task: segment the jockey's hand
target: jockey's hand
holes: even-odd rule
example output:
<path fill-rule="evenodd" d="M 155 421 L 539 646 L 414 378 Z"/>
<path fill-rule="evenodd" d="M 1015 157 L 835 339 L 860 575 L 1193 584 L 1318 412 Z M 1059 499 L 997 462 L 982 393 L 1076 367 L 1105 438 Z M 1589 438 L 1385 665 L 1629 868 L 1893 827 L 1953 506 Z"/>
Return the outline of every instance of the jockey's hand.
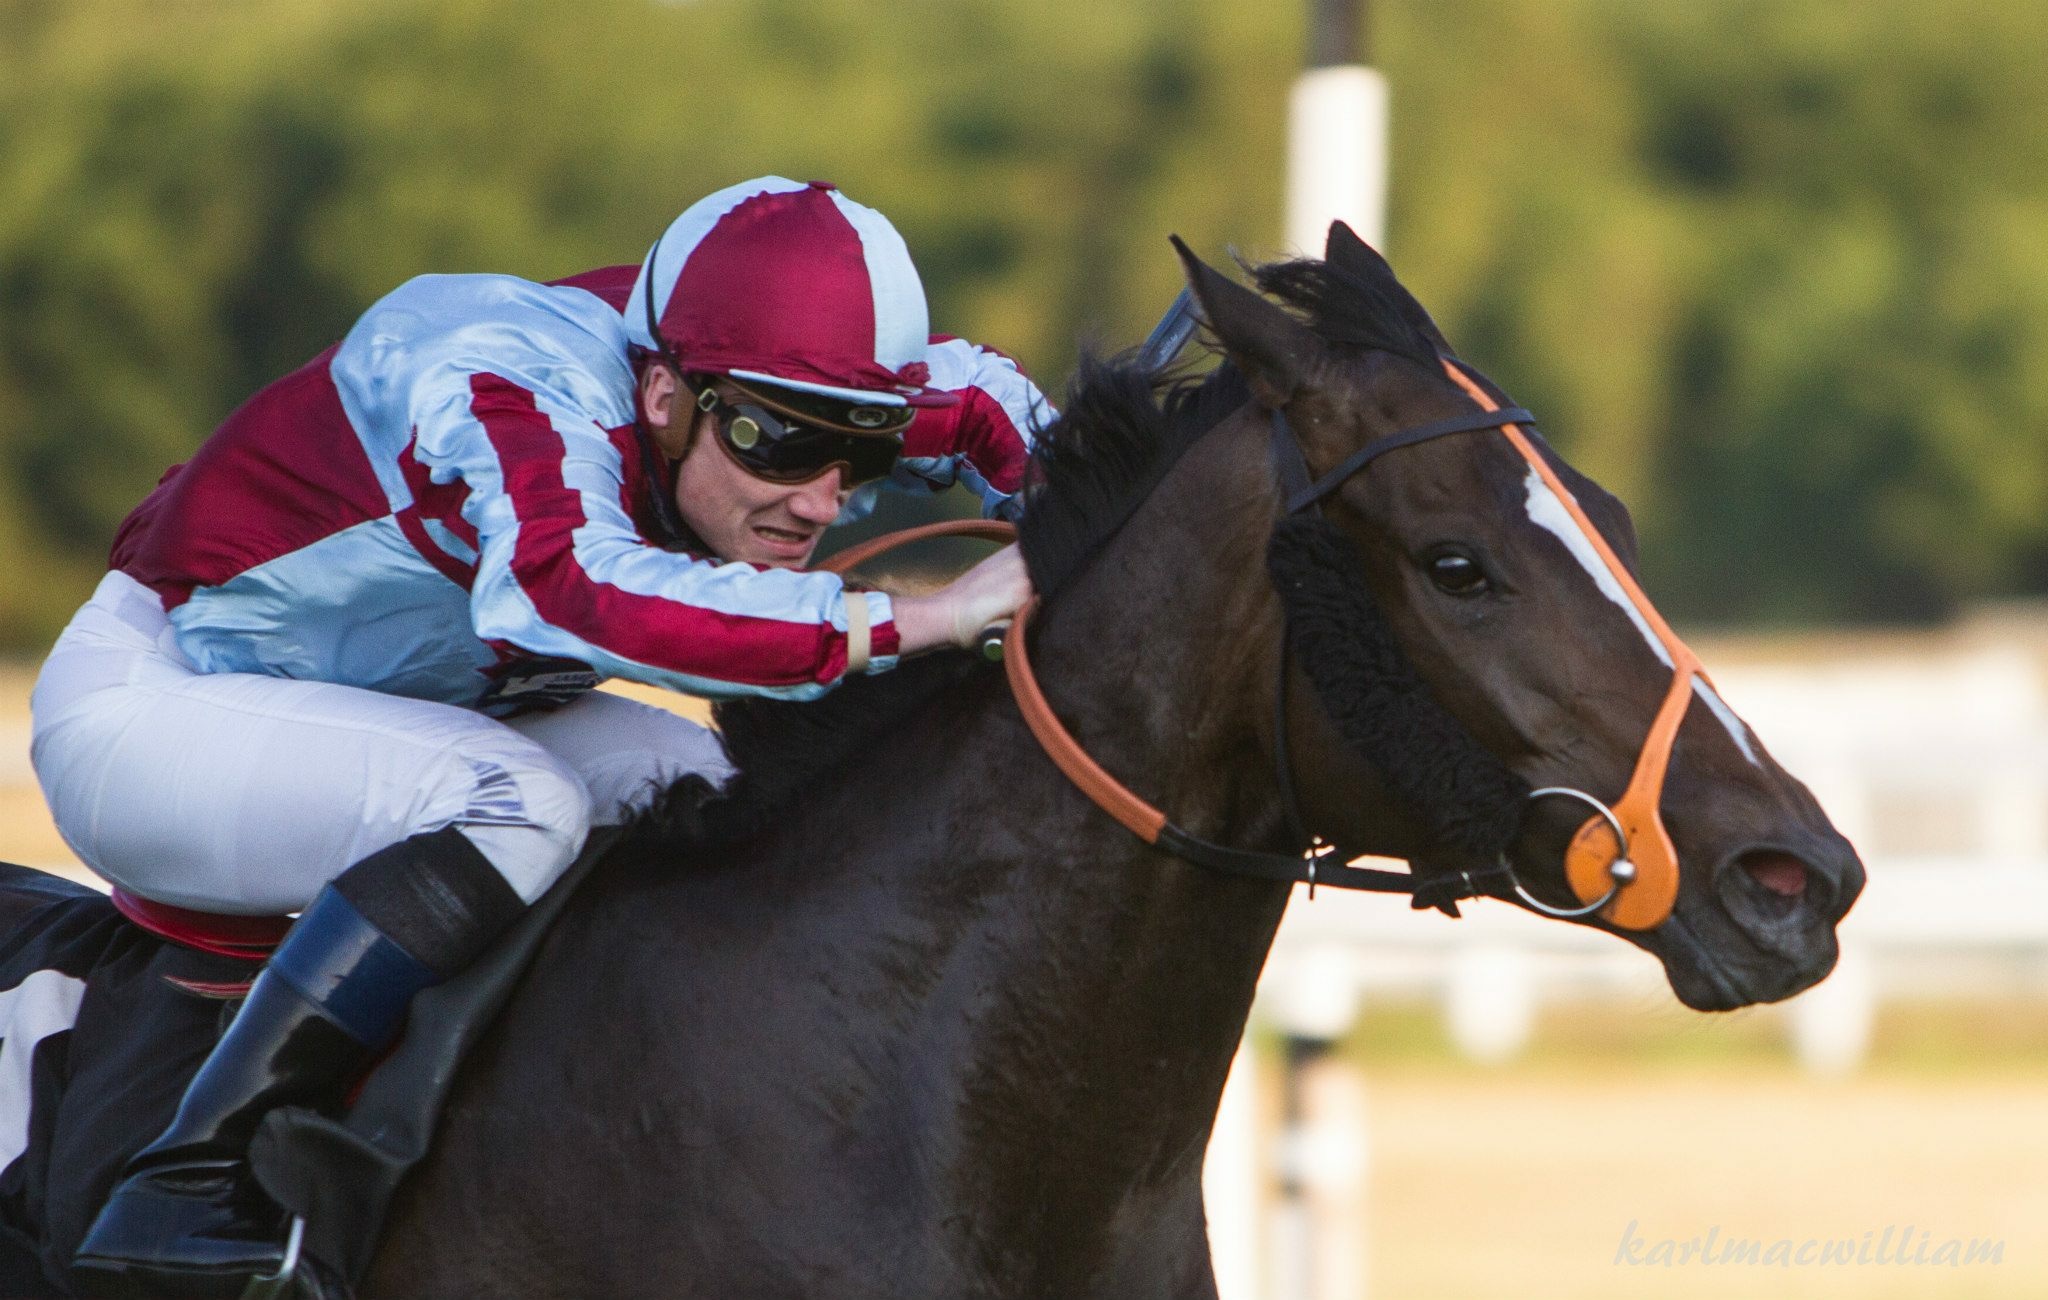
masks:
<path fill-rule="evenodd" d="M 923 595 L 904 595 L 891 598 L 901 651 L 904 655 L 943 646 L 971 647 L 984 627 L 1014 614 L 1033 593 L 1025 563 L 1014 544 L 994 553 L 938 591 Z"/>

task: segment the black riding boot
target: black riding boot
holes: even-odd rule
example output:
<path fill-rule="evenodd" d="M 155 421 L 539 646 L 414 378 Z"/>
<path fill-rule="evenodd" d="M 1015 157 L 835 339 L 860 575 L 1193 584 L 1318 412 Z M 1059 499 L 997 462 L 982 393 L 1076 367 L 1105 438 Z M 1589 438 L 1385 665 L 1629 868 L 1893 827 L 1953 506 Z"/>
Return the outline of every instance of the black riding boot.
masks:
<path fill-rule="evenodd" d="M 460 833 L 452 829 L 409 839 L 366 859 L 323 890 L 292 927 L 215 1049 L 200 1068 L 167 1130 L 132 1160 L 74 1258 L 70 1281 L 80 1296 L 118 1300 L 164 1297 L 234 1300 L 254 1278 L 276 1276 L 286 1263 L 287 1215 L 255 1185 L 245 1161 L 250 1141 L 265 1113 L 284 1104 L 334 1109 L 358 1074 L 395 1035 L 414 994 L 466 966 L 522 908 L 516 894 Z"/>

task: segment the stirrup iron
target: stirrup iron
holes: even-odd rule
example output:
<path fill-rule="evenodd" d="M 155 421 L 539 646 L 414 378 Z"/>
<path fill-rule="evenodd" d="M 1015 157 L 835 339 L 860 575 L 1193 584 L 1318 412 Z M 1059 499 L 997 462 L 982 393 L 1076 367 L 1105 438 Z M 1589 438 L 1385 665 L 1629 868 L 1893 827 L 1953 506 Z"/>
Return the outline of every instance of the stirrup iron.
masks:
<path fill-rule="evenodd" d="M 274 1274 L 257 1276 L 249 1280 L 239 1300 L 291 1300 L 301 1259 L 306 1223 L 304 1215 L 295 1213 L 292 1217 L 282 1262 Z"/>

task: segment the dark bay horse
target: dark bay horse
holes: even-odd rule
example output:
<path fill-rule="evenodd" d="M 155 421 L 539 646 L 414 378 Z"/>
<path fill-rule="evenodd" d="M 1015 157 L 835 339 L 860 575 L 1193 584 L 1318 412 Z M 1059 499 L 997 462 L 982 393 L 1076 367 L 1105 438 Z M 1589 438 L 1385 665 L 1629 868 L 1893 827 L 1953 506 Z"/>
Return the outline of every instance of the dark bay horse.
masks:
<path fill-rule="evenodd" d="M 1286 885 L 1219 873 L 1150 846 L 1097 808 L 1048 761 L 999 676 L 968 655 L 936 655 L 805 705 L 735 703 L 719 714 L 741 776 L 723 797 L 686 781 L 573 894 L 514 997 L 461 1070 L 436 1146 L 403 1187 L 362 1293 L 390 1297 L 1213 1296 L 1199 1173 L 1220 1090 L 1288 892 Z M 1324 260 L 1277 264 L 1255 274 L 1292 313 L 1183 256 L 1224 365 L 1168 387 L 1134 364 L 1091 363 L 1040 451 L 1022 545 L 1045 604 L 1031 634 L 1046 695 L 1091 755 L 1190 834 L 1243 850 L 1298 855 L 1310 829 L 1348 852 L 1405 857 L 1441 906 L 1477 891 L 1582 918 L 1654 953 L 1688 1006 L 1717 1010 L 1789 996 L 1826 975 L 1863 870 L 1801 785 L 1781 771 L 1630 592 L 1634 539 L 1623 507 L 1536 442 L 1512 444 L 1500 395 L 1467 370 L 1378 256 L 1338 226 Z M 153 1133 L 162 1119 L 130 1114 L 145 1073 L 183 1079 L 204 1048 L 220 1004 L 171 998 L 190 1025 L 184 1056 L 122 1055 L 123 1014 L 196 955 L 132 930 L 104 904 L 12 867 L 0 892 L 0 932 L 55 902 L 80 961 L 90 952 L 102 1013 L 34 1052 L 53 1189 L 38 1195 L 48 1259 L 62 1260 L 111 1176 L 77 1172 L 124 1125 Z M 1551 786 L 1598 793 L 1626 818 L 1642 772 L 1655 768 L 1647 815 L 1672 845 L 1674 897 L 1642 917 L 1596 909 L 1575 870 L 1585 808 L 1537 795 Z M 1329 479 L 1315 518 L 1282 509 L 1295 477 Z M 34 1258 L 0 1248 L 0 1288 L 36 1290 Z"/>
<path fill-rule="evenodd" d="M 364 1294 L 400 1297 L 1174 1297 L 1213 1295 L 1199 1175 L 1219 1095 L 1289 889 L 1215 873 L 1145 845 L 1094 807 L 1045 758 L 994 671 L 939 655 L 801 707 L 747 703 L 721 711 L 743 783 L 724 804 L 699 805 L 684 792 L 587 880 L 459 1081 L 434 1151 L 402 1191 Z M 1282 408 L 1314 474 L 1375 441 L 1473 408 L 1436 362 L 1449 346 L 1376 255 L 1339 229 L 1324 260 L 1261 269 L 1291 312 L 1189 260 L 1191 282 L 1227 365 L 1162 400 L 1148 375 L 1110 363 L 1091 366 L 1038 457 L 1042 479 L 1022 540 L 1045 606 L 1032 636 L 1046 694 L 1095 759 L 1195 833 L 1239 847 L 1298 852 L 1275 775 L 1274 683 L 1281 668 L 1283 605 L 1266 566 L 1279 508 L 1266 408 Z M 1357 558 L 1359 588 L 1468 754 L 1424 725 L 1361 748 L 1297 664 L 1290 666 L 1286 752 L 1306 824 L 1349 849 L 1409 857 L 1424 876 L 1457 867 L 1461 826 L 1501 824 L 1499 808 L 1456 806 L 1478 756 L 1519 786 L 1622 790 L 1673 673 L 1591 566 L 1534 509 L 1529 467 L 1495 431 L 1416 444 L 1376 462 L 1325 501 L 1326 518 Z M 1684 872 L 1668 920 L 1621 936 L 1656 955 L 1685 1003 L 1711 1010 L 1788 997 L 1825 976 L 1863 871 L 1806 791 L 1703 686 L 1684 708 L 1660 805 Z M 1532 895 L 1565 905 L 1558 825 L 1507 815 L 1507 854 Z M 1634 556 L 1626 511 L 1590 480 L 1552 462 L 1617 555 Z"/>

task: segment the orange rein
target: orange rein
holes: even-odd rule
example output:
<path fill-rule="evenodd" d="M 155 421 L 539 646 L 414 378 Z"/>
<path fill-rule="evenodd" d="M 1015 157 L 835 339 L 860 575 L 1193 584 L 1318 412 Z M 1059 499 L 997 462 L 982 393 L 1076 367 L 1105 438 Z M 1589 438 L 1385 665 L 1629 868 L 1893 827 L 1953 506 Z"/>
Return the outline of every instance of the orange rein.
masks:
<path fill-rule="evenodd" d="M 1114 779 L 1082 749 L 1052 711 L 1030 665 L 1025 628 L 1038 607 L 1035 596 L 1019 609 L 1007 628 L 1002 645 L 1006 677 L 1026 724 L 1056 766 L 1092 801 L 1148 844 L 1156 844 L 1168 820 L 1163 812 L 1151 806 Z M 1016 526 L 999 520 L 955 520 L 920 526 L 860 543 L 830 557 L 820 568 L 842 574 L 868 560 L 905 544 L 934 537 L 959 536 L 1006 543 L 1015 540 Z"/>
<path fill-rule="evenodd" d="M 869 560 L 905 545 L 935 537 L 958 536 L 1003 543 L 1015 541 L 1016 526 L 1001 520 L 948 520 L 911 528 L 869 539 L 837 552 L 818 566 L 821 570 L 843 575 Z"/>

